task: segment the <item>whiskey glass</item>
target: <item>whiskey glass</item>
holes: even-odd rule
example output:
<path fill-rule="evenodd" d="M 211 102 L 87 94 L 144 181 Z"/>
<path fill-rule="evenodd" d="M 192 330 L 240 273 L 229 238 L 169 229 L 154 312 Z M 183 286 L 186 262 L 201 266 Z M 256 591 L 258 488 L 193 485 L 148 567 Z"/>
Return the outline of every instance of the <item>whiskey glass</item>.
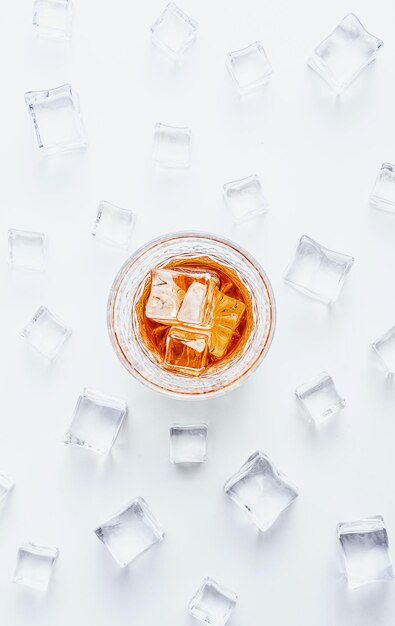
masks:
<path fill-rule="evenodd" d="M 109 295 L 107 314 L 108 331 L 113 348 L 119 359 L 129 373 L 146 386 L 173 398 L 186 399 L 203 399 L 220 395 L 236 387 L 255 371 L 266 355 L 270 347 L 275 329 L 276 309 L 273 291 L 267 276 L 257 261 L 237 244 L 216 235 L 198 232 L 179 232 L 165 235 L 151 241 L 141 247 L 125 262 L 115 279 Z M 141 332 L 141 313 L 138 306 L 153 268 L 164 267 L 173 261 L 201 258 L 208 267 L 211 262 L 231 269 L 245 289 L 248 296 L 246 337 L 238 349 L 196 377 L 186 375 L 166 369 L 158 356 L 148 349 Z"/>

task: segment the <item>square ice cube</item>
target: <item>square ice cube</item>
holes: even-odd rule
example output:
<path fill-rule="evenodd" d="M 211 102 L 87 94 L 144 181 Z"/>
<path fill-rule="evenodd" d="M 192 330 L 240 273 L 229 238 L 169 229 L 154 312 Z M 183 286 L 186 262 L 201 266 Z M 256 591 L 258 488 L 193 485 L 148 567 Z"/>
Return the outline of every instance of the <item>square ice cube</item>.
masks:
<path fill-rule="evenodd" d="M 390 376 L 395 375 L 395 326 L 393 326 L 380 338 L 373 343 L 372 346 L 374 350 L 379 357 L 385 369 Z"/>
<path fill-rule="evenodd" d="M 287 478 L 278 471 L 268 457 L 260 450 L 251 455 L 237 473 L 230 478 L 225 485 L 225 493 L 241 508 L 245 511 L 261 531 L 265 531 L 272 526 L 278 517 L 298 496 L 296 489 L 289 484 Z"/>
<path fill-rule="evenodd" d="M 170 328 L 166 341 L 166 349 L 164 362 L 164 366 L 168 369 L 173 370 L 181 374 L 200 375 L 205 368 L 207 364 L 209 352 L 209 333 L 181 326 L 176 326 Z"/>
<path fill-rule="evenodd" d="M 79 397 L 74 411 L 70 427 L 66 434 L 65 443 L 77 445 L 104 455 L 108 454 L 117 436 L 123 421 L 127 412 L 127 406 L 125 402 L 117 398 L 105 395 L 97 391 L 91 389 L 85 388 Z"/>
<path fill-rule="evenodd" d="M 185 292 L 179 285 L 177 281 L 179 274 L 175 271 L 158 268 L 151 271 L 151 287 L 149 296 L 146 305 L 145 313 L 147 317 L 161 323 L 172 323 L 177 321 L 177 314 L 181 305 Z"/>
<path fill-rule="evenodd" d="M 375 185 L 370 197 L 370 201 L 371 205 L 378 209 L 381 209 L 386 211 L 395 212 L 395 166 L 389 163 L 383 163 L 383 164 L 376 180 Z"/>
<path fill-rule="evenodd" d="M 332 302 L 338 297 L 346 277 L 354 262 L 354 257 L 336 252 L 321 245 L 309 237 L 304 235 L 300 240 L 294 257 L 285 275 L 285 281 L 292 286 L 307 295 L 328 304 Z"/>
<path fill-rule="evenodd" d="M 189 605 L 189 613 L 197 619 L 211 626 L 224 626 L 228 620 L 237 602 L 237 594 L 221 585 L 209 577 L 205 577 L 201 586 L 192 599 Z"/>
<path fill-rule="evenodd" d="M 318 73 L 334 90 L 338 94 L 342 93 L 365 68 L 376 58 L 377 52 L 383 44 L 381 40 L 370 34 L 363 26 L 358 18 L 352 13 L 348 13 L 329 36 L 316 47 L 312 56 L 308 61 L 308 65 Z"/>
<path fill-rule="evenodd" d="M 200 463 L 206 460 L 207 456 L 206 452 L 207 434 L 207 425 L 202 424 L 196 425 L 173 425 L 170 429 L 170 461 L 175 464 L 184 463 Z"/>
<path fill-rule="evenodd" d="M 72 4 L 71 0 L 35 0 L 34 4 L 33 25 L 38 35 L 44 37 L 54 39 L 69 40 L 71 37 L 72 21 Z"/>
<path fill-rule="evenodd" d="M 185 169 L 190 166 L 191 129 L 187 127 L 176 127 L 167 125 L 160 123 L 155 124 L 154 139 L 154 145 L 153 160 L 155 165 L 162 167 Z"/>
<path fill-rule="evenodd" d="M 47 153 L 53 153 L 83 148 L 87 146 L 78 100 L 76 95 L 68 83 L 57 88 L 40 91 L 33 91 L 25 93 L 25 100 L 34 125 L 38 147 Z"/>
<path fill-rule="evenodd" d="M 168 54 L 172 59 L 177 60 L 186 47 L 193 41 L 196 36 L 198 27 L 198 23 L 181 10 L 175 3 L 171 2 L 166 5 L 163 12 L 151 27 L 151 34 L 152 40 L 157 46 Z"/>
<path fill-rule="evenodd" d="M 345 400 L 339 395 L 332 379 L 326 372 L 322 372 L 317 376 L 296 388 L 295 393 L 301 404 L 306 414 L 313 422 L 317 423 L 322 422 L 326 418 L 335 414 L 341 410 L 346 404 Z"/>
<path fill-rule="evenodd" d="M 46 238 L 44 234 L 39 232 L 26 231 L 22 230 L 10 229 L 8 232 L 8 252 L 10 264 L 15 268 L 19 268 L 30 269 L 39 271 L 44 269 L 45 257 Z"/>
<path fill-rule="evenodd" d="M 25 585 L 39 590 L 46 591 L 51 578 L 53 565 L 58 556 L 59 552 L 58 548 L 39 545 L 29 542 L 21 545 L 18 551 L 17 561 L 12 580 L 13 582 Z"/>
<path fill-rule="evenodd" d="M 257 41 L 242 49 L 228 53 L 228 68 L 232 77 L 233 78 L 240 93 L 244 94 L 262 86 L 268 81 L 272 74 L 273 70 L 261 41 Z"/>
<path fill-rule="evenodd" d="M 0 502 L 2 502 L 6 497 L 13 487 L 14 485 L 14 481 L 8 476 L 4 473 L 0 471 Z"/>
<path fill-rule="evenodd" d="M 107 243 L 127 249 L 130 245 L 131 237 L 135 222 L 135 216 L 134 212 L 128 209 L 121 208 L 106 201 L 101 201 L 98 206 L 96 219 L 92 233 L 92 235 Z"/>
<path fill-rule="evenodd" d="M 22 332 L 22 335 L 28 342 L 32 346 L 41 354 L 45 357 L 50 360 L 54 359 L 66 340 L 71 334 L 71 329 L 67 328 L 63 322 L 49 311 L 45 306 L 41 306 L 35 314 L 32 319 L 25 327 Z"/>
<path fill-rule="evenodd" d="M 350 587 L 355 588 L 368 583 L 392 581 L 394 577 L 389 548 L 388 538 L 383 516 L 376 516 L 352 522 L 340 523 L 337 527 L 337 533 L 343 553 L 347 580 Z"/>
<path fill-rule="evenodd" d="M 264 195 L 262 186 L 260 180 L 257 175 L 252 175 L 245 178 L 224 184 L 223 189 L 223 193 L 226 204 L 232 212 L 234 217 L 237 221 L 253 217 L 265 212 L 267 208 L 267 201 Z"/>
<path fill-rule="evenodd" d="M 95 533 L 100 540 L 104 543 L 114 559 L 121 568 L 125 567 L 142 553 L 163 539 L 164 535 L 164 531 L 157 521 L 143 498 L 137 497 L 96 529 Z"/>

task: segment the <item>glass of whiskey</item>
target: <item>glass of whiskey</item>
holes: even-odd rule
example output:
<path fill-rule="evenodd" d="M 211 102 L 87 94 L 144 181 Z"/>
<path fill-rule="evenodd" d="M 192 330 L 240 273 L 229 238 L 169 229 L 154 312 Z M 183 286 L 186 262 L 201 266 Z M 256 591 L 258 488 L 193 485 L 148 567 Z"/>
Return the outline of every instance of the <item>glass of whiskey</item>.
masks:
<path fill-rule="evenodd" d="M 275 329 L 276 311 L 274 296 L 269 280 L 257 261 L 241 248 L 232 242 L 210 234 L 194 232 L 168 234 L 151 241 L 135 252 L 125 263 L 116 277 L 110 292 L 107 315 L 109 335 L 116 354 L 127 370 L 137 379 L 149 387 L 170 396 L 186 399 L 201 399 L 219 395 L 237 386 L 257 368 L 269 350 Z"/>

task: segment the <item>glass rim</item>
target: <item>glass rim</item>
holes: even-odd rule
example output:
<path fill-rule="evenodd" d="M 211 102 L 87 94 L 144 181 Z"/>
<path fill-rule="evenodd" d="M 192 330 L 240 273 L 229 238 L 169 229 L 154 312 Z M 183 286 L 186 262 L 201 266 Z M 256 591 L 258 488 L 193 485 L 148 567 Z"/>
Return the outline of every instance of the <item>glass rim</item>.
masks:
<path fill-rule="evenodd" d="M 194 230 L 176 231 L 155 237 L 142 245 L 124 261 L 113 281 L 107 303 L 107 327 L 112 347 L 125 369 L 138 381 L 153 390 L 169 397 L 186 400 L 201 400 L 219 396 L 237 387 L 249 377 L 258 367 L 267 353 L 271 345 L 276 327 L 277 315 L 276 305 L 273 288 L 267 275 L 257 260 L 242 246 L 225 237 L 204 231 Z M 257 272 L 265 287 L 270 305 L 270 317 L 269 330 L 258 354 L 251 364 L 236 378 L 228 382 L 218 389 L 208 390 L 200 392 L 182 391 L 175 391 L 166 387 L 147 378 L 127 359 L 117 338 L 114 325 L 114 307 L 120 286 L 125 275 L 131 266 L 139 260 L 142 256 L 156 247 L 172 240 L 188 238 L 191 237 L 206 240 L 224 245 L 242 256 Z"/>

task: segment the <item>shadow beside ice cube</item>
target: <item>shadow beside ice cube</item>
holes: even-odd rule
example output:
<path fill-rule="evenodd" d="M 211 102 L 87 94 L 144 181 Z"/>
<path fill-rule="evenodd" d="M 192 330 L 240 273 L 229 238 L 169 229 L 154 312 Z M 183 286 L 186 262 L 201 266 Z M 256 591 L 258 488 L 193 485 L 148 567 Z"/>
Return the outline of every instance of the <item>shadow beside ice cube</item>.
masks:
<path fill-rule="evenodd" d="M 25 269 L 37 271 L 41 271 L 44 269 L 45 261 L 46 237 L 44 234 L 45 233 L 13 229 L 8 230 L 8 257 L 12 268 Z"/>
<path fill-rule="evenodd" d="M 158 18 L 150 28 L 151 36 L 153 43 L 173 60 L 178 61 L 180 56 L 191 43 L 195 39 L 198 27 L 198 23 L 178 7 L 174 2 L 170 2 L 166 6 L 164 10 Z"/>
<path fill-rule="evenodd" d="M 33 22 L 33 26 L 40 37 L 62 40 L 66 41 L 71 39 L 73 12 L 72 0 L 35 0 L 34 5 Z"/>
<path fill-rule="evenodd" d="M 293 259 L 286 272 L 284 279 L 290 285 L 305 294 L 326 304 L 334 303 L 340 292 L 346 277 L 354 262 L 354 257 L 330 250 L 304 234 L 300 240 Z"/>
<path fill-rule="evenodd" d="M 162 541 L 164 536 L 164 530 L 155 518 L 147 504 L 143 498 L 138 497 L 122 508 L 113 516 L 102 524 L 94 531 L 96 535 L 105 545 L 118 565 L 123 568 L 129 564 L 142 553 L 150 548 L 157 543 Z"/>
<path fill-rule="evenodd" d="M 204 462 L 207 457 L 207 424 L 185 425 L 179 425 L 175 424 L 170 427 L 170 461 L 175 464 L 198 464 Z"/>
<path fill-rule="evenodd" d="M 71 424 L 67 432 L 64 440 L 66 444 L 73 444 L 104 455 L 108 454 L 118 434 L 127 412 L 127 405 L 124 401 L 91 389 L 85 388 L 79 397 L 74 412 Z"/>
<path fill-rule="evenodd" d="M 17 561 L 13 576 L 12 581 L 16 583 L 25 585 L 38 590 L 46 591 L 52 575 L 52 570 L 59 553 L 59 548 L 44 546 L 28 542 L 21 545 L 18 550 Z"/>
<path fill-rule="evenodd" d="M 243 95 L 259 88 L 269 80 L 273 72 L 273 70 L 261 41 L 257 41 L 239 50 L 228 53 L 227 62 L 227 66 L 230 73 L 240 94 Z"/>
<path fill-rule="evenodd" d="M 296 489 L 288 483 L 288 479 L 278 471 L 269 458 L 260 450 L 251 455 L 237 473 L 230 478 L 225 485 L 225 492 L 239 507 L 245 511 L 260 530 L 265 531 L 271 527 L 279 516 L 298 496 Z"/>
<path fill-rule="evenodd" d="M 341 94 L 376 57 L 378 51 L 383 44 L 381 40 L 369 33 L 354 13 L 349 13 L 342 20 L 336 28 L 315 48 L 314 52 L 308 61 L 308 65 L 318 73 L 333 89 L 337 94 Z"/>
<path fill-rule="evenodd" d="M 370 202 L 373 207 L 386 211 L 395 212 L 395 165 L 386 162 L 382 164 L 381 168 L 376 179 L 375 185 L 370 197 Z"/>
<path fill-rule="evenodd" d="M 24 328 L 21 334 L 32 347 L 43 356 L 49 360 L 54 359 L 58 354 L 64 343 L 71 334 L 71 330 L 56 316 L 45 306 L 41 306 L 35 314 L 32 319 Z"/>
<path fill-rule="evenodd" d="M 39 91 L 32 91 L 25 93 L 25 101 L 32 119 L 33 125 L 35 131 L 38 148 L 48 154 L 85 148 L 87 144 L 77 96 L 69 83 L 55 88 Z"/>
<path fill-rule="evenodd" d="M 369 583 L 393 581 L 394 576 L 392 563 L 390 558 L 388 538 L 383 516 L 375 516 L 356 521 L 341 523 L 337 525 L 337 533 L 343 553 L 346 576 L 349 586 L 355 588 Z"/>
<path fill-rule="evenodd" d="M 189 613 L 197 619 L 211 626 L 224 626 L 228 620 L 237 602 L 237 595 L 232 591 L 221 585 L 209 577 L 205 577 L 202 584 L 189 604 Z"/>
<path fill-rule="evenodd" d="M 295 393 L 307 417 L 313 422 L 318 424 L 322 422 L 327 418 L 339 412 L 345 406 L 346 402 L 339 394 L 335 386 L 333 379 L 325 372 L 323 372 L 307 382 L 300 385 L 296 388 Z"/>

